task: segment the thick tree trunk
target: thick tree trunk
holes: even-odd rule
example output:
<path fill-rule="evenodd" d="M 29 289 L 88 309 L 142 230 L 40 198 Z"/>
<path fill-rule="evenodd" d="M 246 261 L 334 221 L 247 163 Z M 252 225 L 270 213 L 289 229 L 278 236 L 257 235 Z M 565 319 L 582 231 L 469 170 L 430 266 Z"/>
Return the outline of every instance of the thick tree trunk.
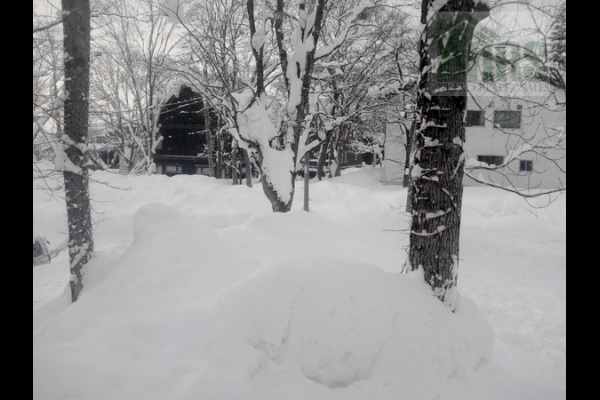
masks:
<path fill-rule="evenodd" d="M 291 211 L 292 206 L 293 194 L 289 201 L 283 201 L 280 196 L 278 192 L 269 181 L 267 175 L 263 175 L 261 181 L 265 195 L 271 203 L 273 212 L 283 212 L 283 213 Z M 295 175 L 290 179 L 295 180 Z"/>
<path fill-rule="evenodd" d="M 76 301 L 83 287 L 82 274 L 82 268 L 89 261 L 94 248 L 93 244 L 88 169 L 84 166 L 85 160 L 84 153 L 88 140 L 88 115 L 90 48 L 90 9 L 89 0 L 62 0 L 64 36 L 65 66 L 65 90 L 68 96 L 64 103 L 64 130 L 71 143 L 67 145 L 65 151 L 68 158 L 79 170 L 65 168 L 64 175 L 69 239 L 69 249 L 71 277 L 70 282 L 72 301 Z"/>
<path fill-rule="evenodd" d="M 465 140 L 464 116 L 467 102 L 466 79 L 468 60 L 474 29 L 478 22 L 487 16 L 488 8 L 477 0 L 447 0 L 446 5 L 432 15 L 430 7 L 432 0 L 423 0 L 424 8 L 423 23 L 427 22 L 420 44 L 421 74 L 417 107 L 419 114 L 414 138 L 411 205 L 412 211 L 409 257 L 411 270 L 423 269 L 426 282 L 432 287 L 436 296 L 453 311 L 456 304 L 456 286 L 458 277 L 459 245 L 464 172 L 463 147 Z"/>

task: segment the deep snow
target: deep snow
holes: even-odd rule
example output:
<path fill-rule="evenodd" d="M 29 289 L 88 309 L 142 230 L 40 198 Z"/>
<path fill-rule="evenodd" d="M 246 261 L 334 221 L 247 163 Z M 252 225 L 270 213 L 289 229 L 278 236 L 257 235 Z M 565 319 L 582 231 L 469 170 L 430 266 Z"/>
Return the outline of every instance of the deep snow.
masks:
<path fill-rule="evenodd" d="M 303 182 L 298 182 L 294 210 L 286 215 L 273 214 L 259 184 L 252 189 L 200 176 L 125 176 L 108 172 L 94 172 L 93 188 L 96 254 L 86 271 L 84 292 L 77 303 L 69 305 L 67 255 L 65 250 L 50 264 L 33 266 L 33 397 L 40 400 L 65 399 L 282 399 L 566 399 L 566 194 L 558 195 L 548 207 L 537 208 L 545 199 L 535 200 L 532 205 L 512 194 L 484 187 L 466 187 L 464 197 L 459 280 L 460 302 L 453 315 L 432 294 L 419 273 L 399 274 L 406 255 L 408 219 L 404 212 L 406 190 L 395 186 L 383 186 L 378 180 L 382 170 L 366 167 L 347 171 L 342 178 L 310 183 L 311 213 L 302 212 Z M 33 178 L 33 229 L 48 238 L 51 248 L 66 239 L 65 203 L 41 188 L 54 183 Z"/>

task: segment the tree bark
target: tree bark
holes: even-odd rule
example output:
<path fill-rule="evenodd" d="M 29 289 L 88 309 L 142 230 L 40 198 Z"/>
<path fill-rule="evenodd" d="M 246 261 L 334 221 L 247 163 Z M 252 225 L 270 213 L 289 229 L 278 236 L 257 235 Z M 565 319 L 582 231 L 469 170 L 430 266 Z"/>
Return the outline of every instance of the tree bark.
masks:
<path fill-rule="evenodd" d="M 211 177 L 215 177 L 215 171 L 213 159 L 213 151 L 212 130 L 209 107 L 208 105 L 209 103 L 207 98 L 203 98 L 204 106 L 204 118 L 207 143 L 208 167 L 210 172 L 209 173 Z"/>
<path fill-rule="evenodd" d="M 273 212 L 281 212 L 283 213 L 291 211 L 292 205 L 292 199 L 286 202 L 282 200 L 278 192 L 268 180 L 267 176 L 263 174 L 261 181 L 265 195 L 270 202 L 272 207 Z M 291 179 L 295 179 L 294 175 L 290 173 L 292 177 Z"/>
<path fill-rule="evenodd" d="M 331 139 L 331 132 L 327 132 L 326 138 L 322 144 L 320 149 L 317 167 L 317 176 L 320 181 L 326 176 L 325 171 L 325 165 L 327 160 L 328 152 L 329 147 Z"/>
<path fill-rule="evenodd" d="M 310 173 L 310 152 L 305 153 L 304 168 L 304 211 L 309 211 L 309 202 L 310 198 L 309 195 Z"/>
<path fill-rule="evenodd" d="M 233 147 L 231 154 L 232 176 L 232 184 L 234 185 L 238 185 L 239 183 L 239 168 L 238 157 L 239 147 L 235 147 L 234 149 Z"/>
<path fill-rule="evenodd" d="M 410 200 L 410 195 L 411 177 L 410 172 L 411 170 L 412 148 L 414 141 L 414 135 L 416 123 L 414 120 L 411 124 L 410 130 L 405 130 L 407 139 L 406 152 L 404 171 L 403 183 L 403 187 L 409 188 L 409 198 Z M 407 204 L 411 202 L 408 200 Z M 411 210 L 406 210 L 409 212 Z"/>
<path fill-rule="evenodd" d="M 465 139 L 464 117 L 467 101 L 466 79 L 471 42 L 476 24 L 488 15 L 489 8 L 478 0 L 447 0 L 445 5 L 434 14 L 430 7 L 434 0 L 423 0 L 423 12 L 422 21 L 426 26 L 420 42 L 420 70 L 419 95 L 417 104 L 418 116 L 414 138 L 411 205 L 412 211 L 412 220 L 410 237 L 409 262 L 412 270 L 423 269 L 425 280 L 432 288 L 436 296 L 453 311 L 456 305 L 456 288 L 458 276 L 460 227 L 463 190 L 464 161 L 463 146 Z"/>
<path fill-rule="evenodd" d="M 88 170 L 85 166 L 85 152 L 88 140 L 89 86 L 90 51 L 90 7 L 89 0 L 62 0 L 64 36 L 65 66 L 65 90 L 68 95 L 64 103 L 64 130 L 70 141 L 65 150 L 68 159 L 80 170 L 76 171 L 67 168 L 63 171 L 65 187 L 69 240 L 69 251 L 71 276 L 70 283 L 72 301 L 76 302 L 83 288 L 82 268 L 90 259 L 94 249 L 92 231 Z"/>
<path fill-rule="evenodd" d="M 249 150 L 245 149 L 243 149 L 244 158 L 246 174 L 246 186 L 250 188 L 254 187 L 253 186 L 252 177 L 252 165 L 249 153 Z"/>

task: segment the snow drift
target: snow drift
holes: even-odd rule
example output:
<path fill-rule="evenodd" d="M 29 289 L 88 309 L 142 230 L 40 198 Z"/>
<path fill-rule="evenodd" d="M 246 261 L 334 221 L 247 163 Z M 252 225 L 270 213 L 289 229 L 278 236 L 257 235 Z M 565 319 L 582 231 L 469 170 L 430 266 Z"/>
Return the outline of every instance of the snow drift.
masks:
<path fill-rule="evenodd" d="M 432 294 L 419 272 L 406 275 L 388 273 L 374 266 L 333 257 L 308 257 L 263 267 L 227 247 L 212 228 L 198 223 L 171 207 L 161 204 L 149 204 L 140 208 L 134 219 L 134 241 L 118 260 L 98 253 L 88 268 L 85 289 L 79 301 L 40 325 L 34 335 L 34 398 L 46 400 L 72 398 L 81 400 L 97 398 L 97 392 L 114 399 L 297 398 L 331 398 L 333 389 L 343 398 L 363 395 L 373 388 L 392 385 L 401 388 L 404 396 L 429 393 L 433 396 L 437 387 L 453 377 L 467 375 L 492 358 L 494 339 L 492 329 L 471 300 L 462 298 L 455 313 L 451 313 Z M 267 375 L 276 377 L 267 385 L 258 385 Z"/>

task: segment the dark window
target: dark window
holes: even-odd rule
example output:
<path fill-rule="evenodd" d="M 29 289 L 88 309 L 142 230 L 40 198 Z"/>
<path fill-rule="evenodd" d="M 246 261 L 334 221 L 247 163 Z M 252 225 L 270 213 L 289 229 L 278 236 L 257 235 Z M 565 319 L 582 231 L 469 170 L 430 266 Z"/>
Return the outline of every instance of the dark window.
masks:
<path fill-rule="evenodd" d="M 194 165 L 183 165 L 182 168 L 182 173 L 184 174 L 193 175 L 197 173 L 197 167 Z"/>
<path fill-rule="evenodd" d="M 475 111 L 469 110 L 467 111 L 466 122 L 466 126 L 484 126 L 485 124 L 485 117 L 483 111 Z"/>
<path fill-rule="evenodd" d="M 482 155 L 478 156 L 478 161 L 484 163 L 485 163 L 491 166 L 499 166 L 503 164 L 504 164 L 504 157 L 500 156 L 486 155 Z"/>
<path fill-rule="evenodd" d="M 484 73 L 483 71 L 482 78 L 483 82 L 493 83 L 495 81 L 493 72 L 485 71 Z"/>
<path fill-rule="evenodd" d="M 500 128 L 507 129 L 517 129 L 521 127 L 521 111 L 496 111 L 494 114 L 494 124 Z"/>
<path fill-rule="evenodd" d="M 527 160 L 520 160 L 520 171 L 525 172 L 529 172 L 533 171 L 533 161 Z"/>

